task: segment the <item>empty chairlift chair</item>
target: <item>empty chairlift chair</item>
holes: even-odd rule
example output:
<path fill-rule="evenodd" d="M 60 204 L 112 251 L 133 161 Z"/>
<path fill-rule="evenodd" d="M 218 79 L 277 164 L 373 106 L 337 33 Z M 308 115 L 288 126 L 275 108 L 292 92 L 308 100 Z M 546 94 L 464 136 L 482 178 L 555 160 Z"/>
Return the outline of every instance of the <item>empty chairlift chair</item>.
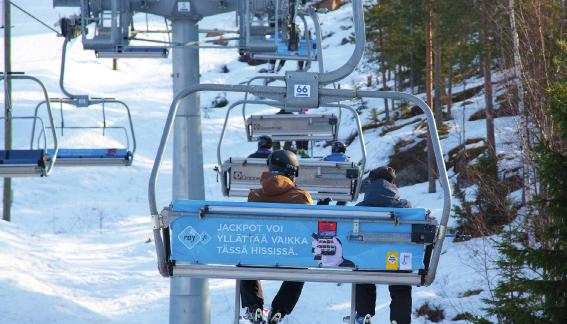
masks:
<path fill-rule="evenodd" d="M 56 159 L 55 156 L 58 150 L 57 136 L 54 130 L 54 124 L 50 104 L 46 105 L 49 124 L 52 130 L 50 134 L 52 136 L 51 147 L 48 148 L 46 140 L 37 142 L 37 146 L 34 146 L 34 142 L 32 139 L 29 149 L 18 149 L 0 150 L 0 177 L 23 177 L 46 176 L 50 174 Z M 28 116 L 18 115 L 16 111 L 13 111 L 13 115 L 10 117 L 12 121 L 29 121 L 32 125 L 32 131 L 38 126 L 45 135 L 45 126 L 43 121 L 37 114 L 37 110 L 35 116 L 30 115 Z M 43 94 L 44 98 L 48 98 L 46 89 L 42 82 L 36 78 L 31 76 L 27 76 L 22 73 L 15 73 L 8 76 L 11 80 L 29 80 L 39 85 Z M 3 72 L 0 76 L 1 81 L 5 79 Z M 3 124 L 5 118 L 0 116 Z M 16 106 L 14 101 L 11 106 Z"/>
<path fill-rule="evenodd" d="M 84 108 L 77 108 L 76 111 L 87 109 L 91 109 L 95 106 L 100 105 L 103 118 L 102 125 L 94 126 L 70 126 L 65 124 L 62 104 L 68 104 L 74 107 L 73 100 L 69 99 L 52 98 L 50 101 L 59 103 L 61 107 L 61 121 L 60 125 L 55 128 L 60 131 L 63 138 L 66 131 L 79 131 L 100 130 L 104 136 L 111 131 L 117 131 L 124 134 L 124 142 L 122 147 L 113 147 L 109 148 L 91 147 L 86 146 L 80 147 L 61 147 L 58 152 L 57 157 L 57 165 L 70 167 L 81 166 L 131 166 L 136 148 L 136 143 L 132 120 L 129 108 L 125 103 L 114 99 L 102 98 L 93 98 L 88 100 L 89 102 L 88 106 Z M 106 108 L 107 104 L 113 104 L 123 108 L 126 113 L 128 122 L 128 126 L 108 126 Z M 48 152 L 52 157 L 52 152 L 48 150 Z"/>
<path fill-rule="evenodd" d="M 298 10 L 297 3 L 274 1 L 257 2 L 248 0 L 239 0 L 239 31 L 240 35 L 239 42 L 239 49 L 241 54 L 247 54 L 254 59 L 265 60 L 292 60 L 308 62 L 317 61 L 320 41 L 320 26 L 313 13 L 306 12 L 302 9 Z M 316 39 L 312 39 L 306 17 L 312 18 Z M 302 20 L 303 32 L 299 28 L 299 24 L 295 23 L 296 19 Z"/>

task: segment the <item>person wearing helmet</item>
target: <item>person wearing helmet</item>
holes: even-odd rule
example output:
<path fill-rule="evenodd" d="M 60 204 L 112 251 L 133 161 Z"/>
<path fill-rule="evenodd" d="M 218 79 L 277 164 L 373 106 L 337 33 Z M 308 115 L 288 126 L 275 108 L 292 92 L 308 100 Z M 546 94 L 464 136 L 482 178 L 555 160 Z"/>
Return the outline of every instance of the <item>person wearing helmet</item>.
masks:
<path fill-rule="evenodd" d="M 346 154 L 346 146 L 343 142 L 337 141 L 332 144 L 332 153 L 323 158 L 324 161 L 345 162 L 349 162 L 352 160 Z M 331 198 L 325 198 L 318 201 L 316 205 L 329 205 L 332 200 Z M 338 201 L 336 205 L 346 205 L 346 201 Z"/>
<path fill-rule="evenodd" d="M 267 158 L 272 152 L 271 147 L 272 149 L 273 142 L 271 137 L 266 135 L 265 135 L 258 137 L 258 147 L 257 151 L 249 155 L 248 158 Z"/>
<path fill-rule="evenodd" d="M 298 175 L 299 169 L 299 161 L 294 153 L 286 150 L 275 150 L 268 158 L 268 166 L 269 172 L 264 172 L 260 178 L 261 188 L 251 190 L 248 196 L 248 202 L 265 202 L 278 203 L 301 204 L 312 205 L 313 201 L 309 193 L 297 187 L 295 183 L 295 179 Z M 246 309 L 245 319 L 246 318 L 255 324 L 263 324 L 267 323 L 272 324 L 278 323 L 286 315 L 291 313 L 299 298 L 303 287 L 303 282 L 298 282 L 284 281 L 271 304 L 271 308 L 267 322 L 263 316 L 264 299 L 260 281 L 258 280 L 241 280 L 241 293 L 242 307 Z"/>
<path fill-rule="evenodd" d="M 372 170 L 369 174 L 369 183 L 366 189 L 364 199 L 356 206 L 384 207 L 407 208 L 413 207 L 409 201 L 400 198 L 400 194 L 396 185 L 396 174 L 393 168 L 387 166 L 383 166 Z M 390 321 L 400 324 L 411 324 L 412 300 L 411 291 L 413 287 L 406 285 L 389 285 L 389 290 L 391 299 L 390 306 Z M 355 306 L 357 316 L 355 322 L 357 324 L 366 324 L 371 323 L 371 318 L 375 315 L 376 299 L 376 286 L 373 284 L 355 284 L 356 303 Z"/>
<path fill-rule="evenodd" d="M 346 152 L 346 146 L 343 142 L 337 141 L 332 144 L 332 153 L 324 158 L 323 160 L 325 161 L 346 162 L 350 162 L 350 157 L 349 157 L 345 154 Z"/>

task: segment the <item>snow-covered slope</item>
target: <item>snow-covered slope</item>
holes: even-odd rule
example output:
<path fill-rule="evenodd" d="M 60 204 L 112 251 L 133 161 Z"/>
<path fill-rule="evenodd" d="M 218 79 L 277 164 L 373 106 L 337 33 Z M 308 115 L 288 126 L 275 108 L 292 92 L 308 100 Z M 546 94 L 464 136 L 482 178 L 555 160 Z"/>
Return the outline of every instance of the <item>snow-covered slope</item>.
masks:
<path fill-rule="evenodd" d="M 119 71 L 113 71 L 111 60 L 95 59 L 93 52 L 83 51 L 81 43 L 76 41 L 69 46 L 66 82 L 69 92 L 118 98 L 131 106 L 138 146 L 134 163 L 130 168 L 56 168 L 49 178 L 18 178 L 14 180 L 13 222 L 0 222 L 0 323 L 165 323 L 168 317 L 169 281 L 160 277 L 156 267 L 147 202 L 147 183 L 159 139 L 172 96 L 170 60 L 118 60 Z M 480 239 L 464 244 L 446 243 L 435 283 L 430 287 L 413 288 L 414 309 L 427 301 L 445 308 L 447 320 L 464 311 L 476 313 L 480 306 L 479 298 L 487 294 L 483 266 L 484 257 L 493 250 Z M 38 77 L 45 83 L 51 96 L 60 96 L 58 80 L 62 38 L 14 10 L 13 69 Z M 350 285 L 307 283 L 298 305 L 284 323 L 339 323 L 350 307 Z M 201 82 L 236 84 L 248 80 L 259 69 L 239 62 L 236 50 L 201 50 Z M 347 6 L 321 17 L 324 32 L 334 31 L 334 35 L 324 40 L 326 69 L 337 68 L 353 50 L 353 44 L 340 45 L 342 39 L 349 36 L 351 6 Z M 216 147 L 226 109 L 210 109 L 202 120 L 206 190 L 206 199 L 223 199 L 213 168 L 216 164 Z M 392 147 L 399 139 L 416 136 L 415 130 L 408 126 L 382 137 L 378 137 L 379 129 L 368 131 L 365 135 L 370 158 L 368 168 L 385 164 L 393 151 Z M 212 323 L 229 323 L 232 312 L 234 280 L 211 280 Z M 231 117 L 223 151 L 226 156 L 252 152 L 256 144 L 246 142 L 242 118 L 236 113 Z M 401 188 L 402 195 L 418 206 L 429 208 L 438 215 L 442 207 L 442 193 L 428 194 L 426 183 Z M 29 115 L 40 98 L 39 90 L 26 82 L 14 82 L 14 107 L 18 115 Z M 46 21 L 54 22 L 58 16 L 73 11 L 55 9 L 31 0 L 14 1 Z M 513 152 L 513 123 L 508 117 L 497 119 L 499 152 Z M 85 134 L 69 133 L 59 139 L 66 145 L 88 142 L 94 146 L 108 145 L 110 140 L 93 131 Z M 171 162 L 169 154 L 160 180 L 159 203 L 166 205 L 171 195 Z M 387 288 L 380 286 L 378 294 L 376 323 L 388 323 L 389 299 Z M 94 124 L 102 122 L 98 111 L 78 114 L 65 106 L 65 123 L 85 121 L 85 114 Z M 203 19 L 202 28 L 227 28 L 232 26 L 232 13 Z M 482 102 L 482 93 L 465 109 L 461 106 L 454 107 L 455 121 L 474 112 Z M 459 144 L 462 139 L 457 122 L 453 122 L 451 134 L 442 142 L 445 151 Z M 15 145 L 25 146 L 29 140 L 29 128 L 22 126 L 14 128 Z M 467 123 L 467 138 L 483 136 L 483 121 Z M 348 88 L 364 82 L 366 73 L 358 71 L 341 85 Z M 349 137 L 354 126 L 353 120 L 347 117 L 342 121 L 341 138 Z M 114 125 L 124 125 L 126 119 L 116 108 L 108 107 Z M 279 288 L 279 282 L 265 282 L 264 289 L 268 302 Z M 480 295 L 466 298 L 460 296 L 467 289 L 485 289 Z M 355 158 L 360 155 L 357 140 L 349 147 L 349 154 Z M 202 105 L 207 106 L 217 93 L 201 94 Z M 383 102 L 374 99 L 368 105 L 380 109 Z M 230 102 L 240 99 L 241 95 L 227 94 Z M 250 107 L 248 113 L 263 111 L 264 107 Z M 227 65 L 231 73 L 221 73 L 221 65 Z M 315 155 L 323 155 L 327 149 L 316 148 Z M 369 110 L 360 115 L 363 121 L 368 120 Z"/>

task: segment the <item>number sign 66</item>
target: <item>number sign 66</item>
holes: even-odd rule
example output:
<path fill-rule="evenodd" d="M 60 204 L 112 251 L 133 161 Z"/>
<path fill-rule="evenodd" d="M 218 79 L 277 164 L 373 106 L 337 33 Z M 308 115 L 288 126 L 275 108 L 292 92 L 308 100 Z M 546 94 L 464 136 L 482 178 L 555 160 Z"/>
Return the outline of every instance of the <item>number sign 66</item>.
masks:
<path fill-rule="evenodd" d="M 297 97 L 308 97 L 312 96 L 310 94 L 311 87 L 310 85 L 302 84 L 298 84 L 294 85 L 294 96 Z"/>

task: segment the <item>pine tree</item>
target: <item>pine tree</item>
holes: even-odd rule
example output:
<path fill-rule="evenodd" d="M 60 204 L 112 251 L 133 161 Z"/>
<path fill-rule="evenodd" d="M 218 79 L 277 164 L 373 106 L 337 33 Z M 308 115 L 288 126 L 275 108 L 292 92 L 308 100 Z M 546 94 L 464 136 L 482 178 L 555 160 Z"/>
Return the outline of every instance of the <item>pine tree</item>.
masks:
<path fill-rule="evenodd" d="M 496 246 L 503 257 L 495 262 L 500 271 L 500 279 L 497 286 L 493 291 L 493 297 L 490 299 L 486 298 L 482 300 L 487 304 L 486 309 L 490 315 L 495 315 L 500 323 L 535 323 L 537 321 L 533 314 L 540 310 L 538 298 L 524 291 L 521 284 L 525 274 L 530 271 L 522 262 L 520 257 L 522 250 L 518 247 L 523 245 L 527 235 L 522 224 L 513 223 L 508 225 L 507 229 L 502 236 L 500 241 Z"/>

